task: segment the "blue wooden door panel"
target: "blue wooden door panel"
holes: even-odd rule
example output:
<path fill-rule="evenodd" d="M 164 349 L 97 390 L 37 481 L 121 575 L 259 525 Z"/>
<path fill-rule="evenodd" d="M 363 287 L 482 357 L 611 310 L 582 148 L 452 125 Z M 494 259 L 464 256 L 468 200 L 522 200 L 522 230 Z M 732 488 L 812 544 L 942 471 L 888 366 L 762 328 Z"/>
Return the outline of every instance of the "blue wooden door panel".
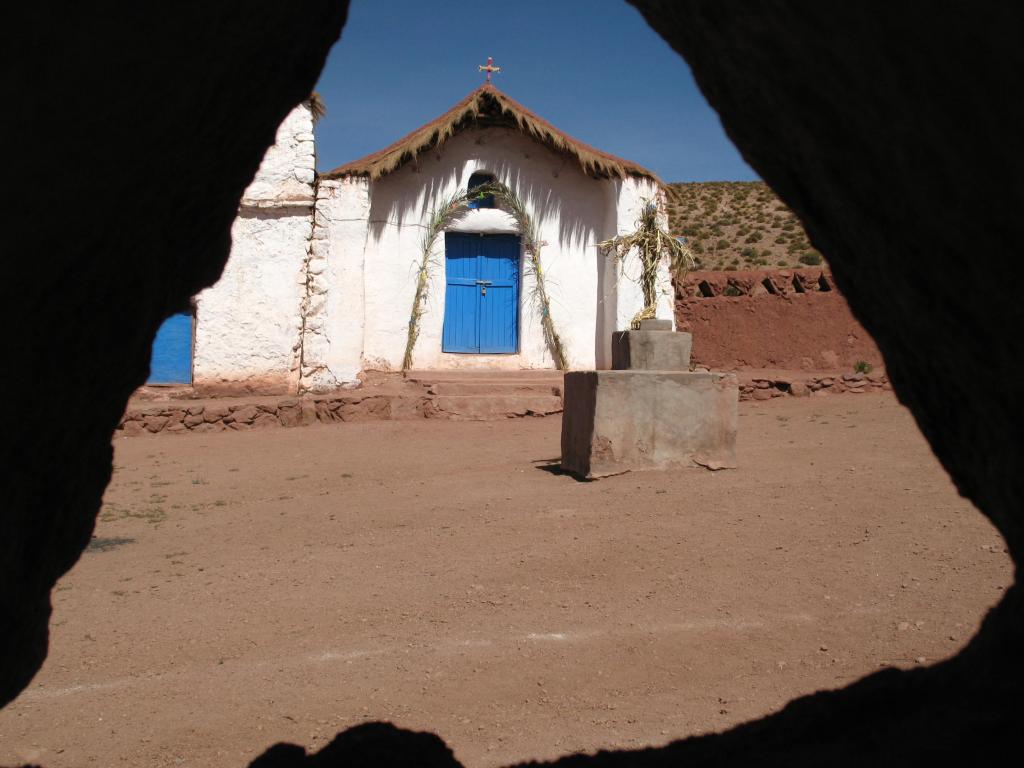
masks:
<path fill-rule="evenodd" d="M 158 330 L 152 348 L 148 384 L 190 384 L 192 379 L 192 331 L 193 317 L 191 313 L 179 313 L 167 318 Z"/>
<path fill-rule="evenodd" d="M 518 311 L 519 237 L 512 235 L 484 235 L 461 233 L 446 233 L 446 299 L 442 349 L 446 352 L 471 353 L 515 353 L 518 349 Z"/>
<path fill-rule="evenodd" d="M 475 282 L 461 285 L 450 282 L 446 285 L 445 308 L 445 317 L 443 333 L 443 351 L 450 352 L 473 353 L 479 351 L 478 328 L 479 289 Z"/>
<path fill-rule="evenodd" d="M 480 260 L 481 279 L 490 283 L 481 298 L 480 325 L 480 352 L 493 354 L 512 353 L 517 352 L 519 241 L 517 236 L 499 235 L 485 238 L 485 248 Z"/>
<path fill-rule="evenodd" d="M 518 278 L 519 240 L 518 236 L 494 235 L 481 238 L 480 278 L 490 280 L 502 280 L 515 282 Z"/>
<path fill-rule="evenodd" d="M 445 236 L 446 258 L 446 286 L 442 349 L 446 352 L 475 353 L 479 351 L 477 318 L 479 299 L 479 291 L 476 281 L 478 267 L 476 250 L 468 236 L 449 233 Z"/>
<path fill-rule="evenodd" d="M 453 233 L 447 233 L 445 238 L 446 258 L 446 279 L 459 278 L 473 281 L 478 277 L 477 248 L 471 236 Z"/>
<path fill-rule="evenodd" d="M 494 354 L 517 352 L 517 308 L 515 286 L 493 285 L 487 288 L 487 294 L 481 299 L 480 326 L 480 352 Z"/>

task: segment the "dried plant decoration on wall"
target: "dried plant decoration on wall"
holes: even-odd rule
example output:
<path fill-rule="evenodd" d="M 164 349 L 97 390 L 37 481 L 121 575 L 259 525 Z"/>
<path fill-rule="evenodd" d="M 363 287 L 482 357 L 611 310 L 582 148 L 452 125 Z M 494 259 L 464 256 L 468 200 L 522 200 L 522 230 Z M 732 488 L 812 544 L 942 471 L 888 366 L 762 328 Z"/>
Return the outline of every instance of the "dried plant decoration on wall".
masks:
<path fill-rule="evenodd" d="M 542 265 L 541 254 L 544 243 L 539 239 L 535 220 L 529 213 L 523 200 L 502 182 L 492 181 L 475 188 L 469 193 L 460 191 L 447 198 L 431 212 L 428 225 L 422 241 L 422 255 L 416 279 L 416 289 L 410 314 L 407 339 L 402 370 L 407 371 L 412 368 L 415 344 L 419 336 L 421 319 L 432 276 L 432 268 L 439 264 L 434 252 L 437 238 L 458 214 L 468 209 L 472 201 L 493 197 L 498 205 L 511 215 L 516 222 L 526 256 L 524 271 L 535 279 L 531 296 L 540 316 L 545 342 L 558 369 L 566 370 L 568 366 L 564 343 L 555 326 L 551 313 L 551 302 Z"/>

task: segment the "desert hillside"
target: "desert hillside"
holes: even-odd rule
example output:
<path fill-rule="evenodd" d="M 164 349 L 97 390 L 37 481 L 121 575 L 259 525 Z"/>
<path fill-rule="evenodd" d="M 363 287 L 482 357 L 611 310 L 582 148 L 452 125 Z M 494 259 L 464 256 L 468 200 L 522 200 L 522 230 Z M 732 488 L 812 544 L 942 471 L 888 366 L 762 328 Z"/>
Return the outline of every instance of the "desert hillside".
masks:
<path fill-rule="evenodd" d="M 668 207 L 671 231 L 686 237 L 697 261 L 697 269 L 722 270 L 794 267 L 821 264 L 822 256 L 810 245 L 806 234 L 794 214 L 781 202 L 764 182 L 694 182 L 668 184 Z"/>

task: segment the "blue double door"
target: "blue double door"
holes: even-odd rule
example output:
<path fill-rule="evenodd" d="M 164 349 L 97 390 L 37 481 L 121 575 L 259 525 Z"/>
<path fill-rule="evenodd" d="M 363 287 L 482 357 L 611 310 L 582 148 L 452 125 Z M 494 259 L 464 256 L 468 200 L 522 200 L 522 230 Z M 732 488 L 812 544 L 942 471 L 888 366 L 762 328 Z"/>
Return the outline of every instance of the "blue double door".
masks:
<path fill-rule="evenodd" d="M 518 353 L 519 284 L 520 238 L 516 235 L 486 235 L 463 233 L 445 233 L 446 278 L 445 311 L 442 348 L 444 352 L 489 354 Z"/>

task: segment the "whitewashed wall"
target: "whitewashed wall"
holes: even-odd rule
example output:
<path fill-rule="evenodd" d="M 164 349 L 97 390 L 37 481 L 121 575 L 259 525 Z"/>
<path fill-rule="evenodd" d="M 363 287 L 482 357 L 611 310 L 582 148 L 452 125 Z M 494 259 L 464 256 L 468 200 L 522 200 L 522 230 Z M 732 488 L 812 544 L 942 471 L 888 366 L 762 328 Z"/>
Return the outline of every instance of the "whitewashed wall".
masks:
<path fill-rule="evenodd" d="M 254 179 L 243 194 L 242 207 L 250 206 L 263 207 L 277 203 L 303 203 L 308 205 L 312 199 L 315 176 L 315 149 L 312 114 L 308 104 L 302 103 L 290 112 L 277 130 L 275 142 L 267 151 Z"/>
<path fill-rule="evenodd" d="M 196 329 L 194 356 L 194 384 L 198 390 L 224 393 L 294 391 L 298 384 L 299 343 L 302 320 L 301 306 L 306 294 L 305 268 L 312 229 L 315 163 L 312 114 L 306 105 L 301 105 L 290 113 L 278 130 L 275 144 L 268 150 L 253 183 L 246 189 L 232 231 L 232 248 L 223 275 L 217 283 L 197 296 Z"/>
<path fill-rule="evenodd" d="M 358 179 L 321 183 L 317 210 L 330 244 L 328 249 L 329 297 L 325 303 L 323 325 L 327 348 L 318 348 L 315 363 L 307 346 L 305 360 L 330 370 L 321 380 L 349 381 L 358 369 L 398 370 L 402 364 L 424 230 L 431 211 L 443 199 L 466 186 L 473 172 L 492 173 L 524 199 L 538 224 L 543 242 L 542 257 L 554 322 L 564 342 L 571 368 L 606 367 L 610 361 L 610 332 L 627 324 L 643 304 L 637 285 L 619 279 L 595 246 L 599 241 L 632 229 L 643 198 L 656 194 L 654 182 L 595 180 L 585 175 L 574 158 L 554 152 L 514 130 L 493 128 L 462 133 L 445 144 L 438 153 L 428 154 L 373 183 Z M 554 363 L 544 341 L 538 311 L 531 301 L 534 285 L 528 270 L 521 279 L 520 352 L 514 355 L 466 355 L 441 352 L 444 311 L 444 236 L 435 245 L 433 277 L 415 353 L 415 368 L 552 368 Z M 448 231 L 517 233 L 515 222 L 501 210 L 466 210 Z M 348 282 L 362 272 L 361 296 Z M 352 341 L 361 333 L 361 345 Z"/>
<path fill-rule="evenodd" d="M 312 249 L 308 268 L 309 298 L 305 306 L 305 329 L 303 337 L 301 383 L 304 390 L 319 392 L 357 383 L 357 375 L 363 368 L 362 356 L 364 340 L 364 263 L 370 211 L 369 182 L 362 178 L 348 178 L 339 181 L 323 180 L 318 187 Z"/>
<path fill-rule="evenodd" d="M 604 318 L 605 326 L 614 330 L 624 330 L 630 328 L 632 320 L 644 305 L 642 289 L 639 280 L 641 269 L 638 253 L 634 249 L 623 263 L 617 266 L 608 265 L 607 288 L 603 297 L 605 311 Z M 642 178 L 631 177 L 614 182 L 616 235 L 624 235 L 635 231 L 643 207 L 651 200 L 659 205 L 659 220 L 663 229 L 667 229 L 664 194 L 653 180 Z M 658 269 L 657 290 L 658 295 L 657 318 L 672 320 L 674 329 L 674 290 L 669 269 L 663 263 Z M 608 368 L 611 363 L 611 332 L 602 334 L 602 343 L 598 355 L 598 368 Z"/>

